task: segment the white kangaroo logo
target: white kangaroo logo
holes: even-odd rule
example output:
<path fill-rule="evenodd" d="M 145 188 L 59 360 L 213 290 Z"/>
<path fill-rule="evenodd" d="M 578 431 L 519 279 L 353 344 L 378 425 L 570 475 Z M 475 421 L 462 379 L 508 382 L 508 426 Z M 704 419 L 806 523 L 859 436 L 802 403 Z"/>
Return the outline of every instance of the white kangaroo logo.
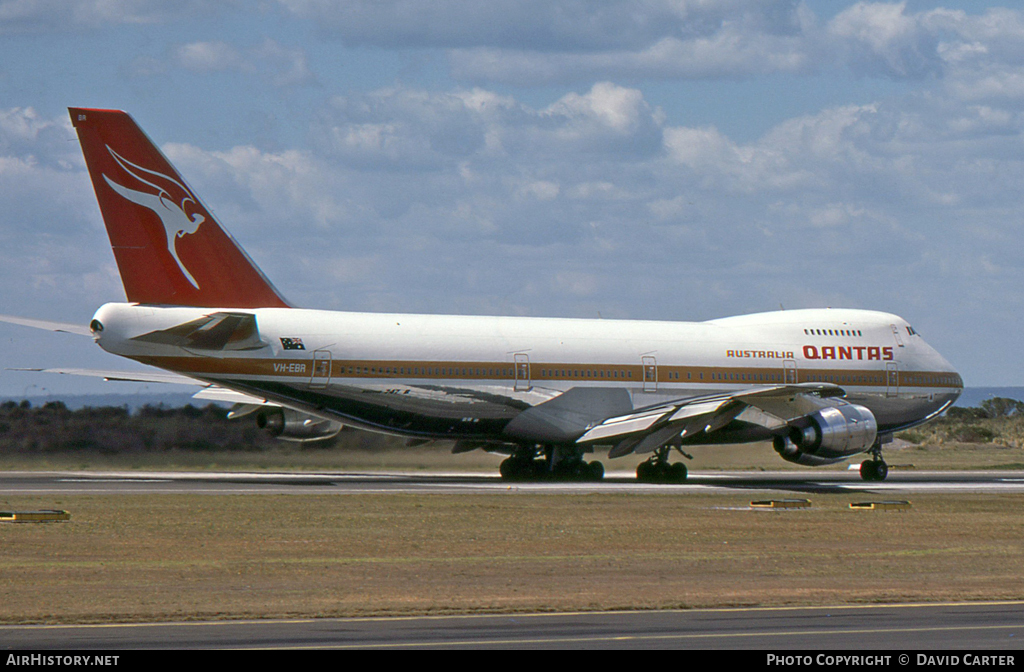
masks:
<path fill-rule="evenodd" d="M 110 187 L 125 199 L 149 209 L 158 215 L 166 231 L 168 250 L 187 279 L 198 290 L 200 286 L 183 264 L 176 251 L 176 239 L 188 234 L 194 234 L 205 220 L 203 215 L 196 213 L 190 216 L 185 213 L 184 207 L 187 202 L 197 203 L 197 199 L 185 186 L 169 176 L 149 170 L 127 161 L 107 145 L 108 150 L 116 162 L 127 172 L 139 181 L 157 190 L 156 194 L 132 190 L 114 182 L 104 174 L 104 179 Z M 152 179 L 162 179 L 174 184 L 182 190 L 186 195 L 178 204 L 167 189 L 142 177 L 139 173 L 144 173 Z"/>

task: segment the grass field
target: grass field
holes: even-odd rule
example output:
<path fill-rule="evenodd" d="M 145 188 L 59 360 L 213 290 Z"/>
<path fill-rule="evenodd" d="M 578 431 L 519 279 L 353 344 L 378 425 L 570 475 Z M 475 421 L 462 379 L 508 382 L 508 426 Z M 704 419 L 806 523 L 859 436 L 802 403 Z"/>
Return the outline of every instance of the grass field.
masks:
<path fill-rule="evenodd" d="M 36 525 L 0 524 L 0 622 L 91 622 L 199 619 L 675 608 L 745 605 L 794 605 L 961 600 L 1024 599 L 1024 495 L 919 495 L 908 512 L 850 511 L 853 495 L 819 494 L 808 511 L 752 511 L 745 495 L 539 495 L 511 493 L 492 496 L 345 495 L 341 496 L 116 496 L 0 497 L 0 509 L 66 508 L 72 514 L 71 522 Z M 366 471 L 495 471 L 503 456 L 479 452 L 453 456 L 445 442 L 409 449 L 390 438 L 347 449 L 283 445 L 256 451 L 153 450 L 120 452 L 49 450 L 27 453 L 0 452 L 0 469 Z M 1002 443 L 899 443 L 886 446 L 886 459 L 895 470 L 1024 468 L 1024 449 Z M 689 447 L 691 471 L 739 470 L 846 470 L 846 464 L 813 469 L 780 461 L 769 445 Z M 611 460 L 598 453 L 608 469 L 632 470 L 643 456 Z"/>
<path fill-rule="evenodd" d="M 532 495 L 511 493 L 491 496 L 348 495 L 344 496 L 120 496 L 0 497 L 0 509 L 64 508 L 73 514 L 70 523 L 0 525 L 0 622 L 86 622 L 480 612 L 678 608 L 735 605 L 788 605 L 1024 598 L 1024 496 L 918 496 L 906 512 L 854 511 L 848 505 L 857 495 L 814 494 L 812 509 L 782 511 L 751 510 L 744 495 Z"/>
<path fill-rule="evenodd" d="M 0 452 L 0 470 L 207 470 L 344 471 L 348 470 L 463 471 L 496 471 L 504 456 L 478 451 L 452 456 L 450 441 L 411 448 L 403 447 L 401 440 L 387 437 L 374 437 L 364 447 L 327 449 L 279 442 L 272 448 L 252 452 L 167 450 L 144 452 L 111 452 L 56 450 L 33 453 Z M 886 445 L 884 452 L 887 462 L 896 469 L 1024 469 L 1024 448 L 993 443 L 956 443 L 912 445 L 902 440 Z M 787 463 L 778 457 L 768 442 L 746 445 L 690 446 L 685 449 L 695 458 L 686 465 L 692 470 L 796 470 L 812 473 L 823 470 L 846 470 L 847 463 L 813 468 Z M 633 455 L 613 460 L 598 452 L 586 458 L 601 460 L 607 469 L 632 470 L 649 455 Z M 858 454 L 849 461 L 858 462 L 864 457 Z M 675 453 L 672 460 L 682 459 Z"/>

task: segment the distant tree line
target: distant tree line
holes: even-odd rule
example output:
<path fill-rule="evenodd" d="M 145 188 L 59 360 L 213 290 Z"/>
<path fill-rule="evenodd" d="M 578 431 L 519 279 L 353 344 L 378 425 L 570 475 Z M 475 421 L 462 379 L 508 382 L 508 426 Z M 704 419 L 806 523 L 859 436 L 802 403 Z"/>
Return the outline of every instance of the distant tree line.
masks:
<path fill-rule="evenodd" d="M 1006 398 L 996 397 L 982 401 L 979 407 L 952 407 L 945 412 L 944 416 L 930 423 L 899 433 L 898 437 L 916 444 L 970 443 L 994 443 L 1011 447 L 1024 447 L 1024 402 Z"/>
<path fill-rule="evenodd" d="M 952 407 L 945 413 L 949 419 L 971 420 L 1005 418 L 1024 415 L 1024 402 L 1008 398 L 994 397 L 981 402 L 980 407 Z"/>
<path fill-rule="evenodd" d="M 146 405 L 132 413 L 125 407 L 112 406 L 92 407 L 70 410 L 62 401 L 50 401 L 35 407 L 28 400 L 0 402 L 0 453 L 85 452 L 117 453 L 151 451 L 263 451 L 282 447 L 282 443 L 258 428 L 251 417 L 234 420 L 227 420 L 228 410 L 218 405 L 173 407 Z M 938 420 L 899 434 L 900 438 L 916 443 L 982 443 L 997 442 L 1012 446 L 1024 446 L 1024 402 L 998 397 L 984 400 L 978 408 L 952 407 Z M 376 446 L 370 436 L 360 432 L 304 446 L 321 449 L 337 446 L 358 448 Z"/>
<path fill-rule="evenodd" d="M 276 445 L 276 440 L 257 428 L 251 417 L 230 422 L 225 408 L 213 404 L 203 407 L 187 406 L 176 408 L 146 405 L 132 413 L 125 407 L 87 407 L 70 411 L 62 401 L 50 401 L 37 407 L 25 400 L 20 402 L 8 401 L 0 404 L 0 453 L 26 453 L 56 451 L 94 451 L 110 453 L 177 450 L 198 451 L 261 451 Z"/>

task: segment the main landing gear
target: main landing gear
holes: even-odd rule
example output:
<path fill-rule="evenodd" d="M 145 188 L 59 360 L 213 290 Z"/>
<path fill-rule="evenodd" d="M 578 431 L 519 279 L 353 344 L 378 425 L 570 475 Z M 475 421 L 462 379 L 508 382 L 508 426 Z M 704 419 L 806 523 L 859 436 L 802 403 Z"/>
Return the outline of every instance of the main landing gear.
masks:
<path fill-rule="evenodd" d="M 563 449 L 556 447 L 548 447 L 543 450 L 543 457 L 536 448 L 524 448 L 517 450 L 501 463 L 499 470 L 504 481 L 552 481 L 597 482 L 604 478 L 604 467 L 600 461 L 584 462 L 581 451 L 574 449 Z"/>
<path fill-rule="evenodd" d="M 883 459 L 881 453 L 881 442 L 877 440 L 869 451 L 873 459 L 861 462 L 860 471 L 861 478 L 865 481 L 877 482 L 884 481 L 888 474 L 888 466 Z"/>
<path fill-rule="evenodd" d="M 665 445 L 655 451 L 649 459 L 637 466 L 637 481 L 644 483 L 681 483 L 686 481 L 688 474 L 687 467 L 681 462 L 669 463 L 668 458 L 671 446 Z"/>

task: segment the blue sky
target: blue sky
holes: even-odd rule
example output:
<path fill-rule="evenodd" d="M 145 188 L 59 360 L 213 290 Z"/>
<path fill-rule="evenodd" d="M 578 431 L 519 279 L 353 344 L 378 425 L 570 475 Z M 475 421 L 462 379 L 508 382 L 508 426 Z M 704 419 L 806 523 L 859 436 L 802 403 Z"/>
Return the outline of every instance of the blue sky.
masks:
<path fill-rule="evenodd" d="M 969 385 L 1020 385 L 1017 342 L 1024 320 L 1020 198 L 1024 185 L 1024 13 L 1010 6 L 941 2 L 868 3 L 731 0 L 559 1 L 377 0 L 356 1 L 0 0 L 0 312 L 86 323 L 97 306 L 124 298 L 66 109 L 71 106 L 127 109 L 175 162 L 197 192 L 291 301 L 302 306 L 355 310 L 693 320 L 777 309 L 830 306 L 880 309 L 903 315 L 962 372 Z M 126 366 L 76 338 L 3 325 L 3 366 Z M 111 390 L 109 384 L 0 371 L 0 395 Z"/>

